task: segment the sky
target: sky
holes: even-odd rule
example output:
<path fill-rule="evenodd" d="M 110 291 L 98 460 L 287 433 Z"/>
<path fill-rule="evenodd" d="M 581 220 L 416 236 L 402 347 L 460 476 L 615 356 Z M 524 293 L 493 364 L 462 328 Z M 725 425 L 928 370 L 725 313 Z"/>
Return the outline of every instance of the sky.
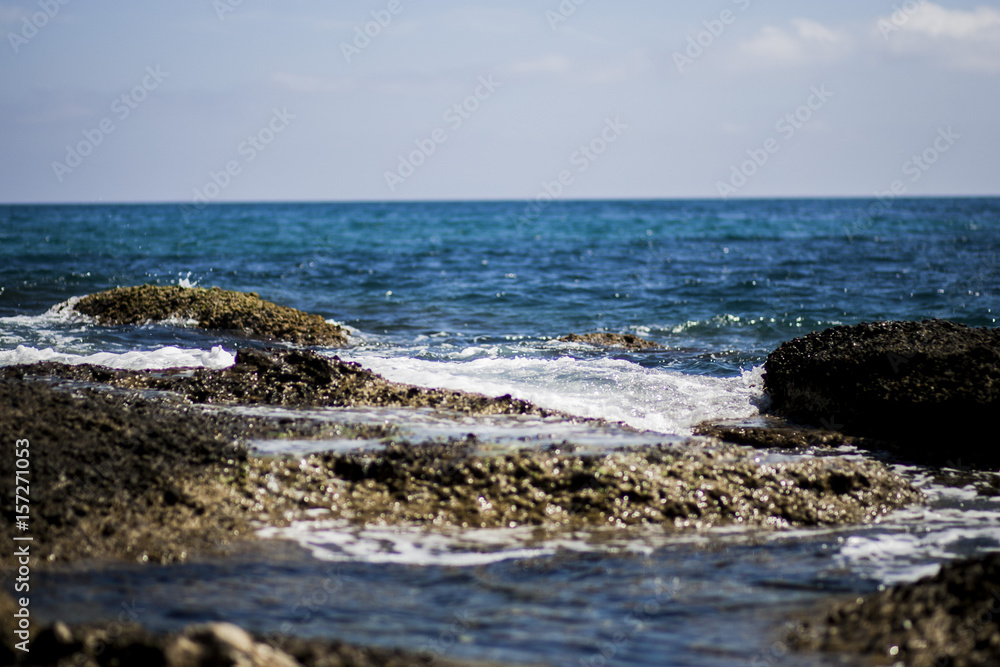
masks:
<path fill-rule="evenodd" d="M 354 2 L 219 0 L 126 3 L 101 0 L 0 1 L 0 203 L 533 199 L 545 195 L 570 199 L 617 198 L 1000 195 L 1000 2 L 890 0 L 792 1 L 513 0 L 474 3 L 445 0 L 367 0 Z"/>

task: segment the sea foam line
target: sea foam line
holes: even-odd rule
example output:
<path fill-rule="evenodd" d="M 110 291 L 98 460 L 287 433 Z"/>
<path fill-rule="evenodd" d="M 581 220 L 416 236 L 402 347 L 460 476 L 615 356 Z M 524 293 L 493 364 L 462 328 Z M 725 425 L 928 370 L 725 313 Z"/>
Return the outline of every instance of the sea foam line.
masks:
<path fill-rule="evenodd" d="M 52 348 L 39 349 L 19 344 L 14 350 L 0 350 L 0 366 L 20 364 L 29 364 L 50 361 L 73 365 L 90 364 L 125 370 L 153 370 L 175 368 L 200 367 L 212 369 L 222 369 L 235 365 L 235 356 L 220 346 L 214 346 L 211 350 L 187 349 L 170 346 L 147 351 L 132 351 L 121 353 L 101 352 L 89 355 L 81 355 L 58 352 Z"/>

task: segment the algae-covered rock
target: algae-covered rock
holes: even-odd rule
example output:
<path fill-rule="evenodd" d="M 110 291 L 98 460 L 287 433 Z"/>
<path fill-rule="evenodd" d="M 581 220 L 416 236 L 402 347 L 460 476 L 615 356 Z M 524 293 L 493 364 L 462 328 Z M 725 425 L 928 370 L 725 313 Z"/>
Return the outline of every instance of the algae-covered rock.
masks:
<path fill-rule="evenodd" d="M 0 375 L 11 377 L 46 376 L 94 382 L 135 389 L 155 389 L 177 392 L 198 403 L 228 403 L 294 406 L 336 406 L 429 407 L 471 414 L 523 414 L 571 417 L 509 396 L 493 397 L 457 391 L 432 389 L 391 382 L 353 362 L 345 362 L 336 357 L 327 357 L 308 350 L 264 349 L 238 349 L 235 366 L 219 370 L 208 369 L 156 372 L 119 370 L 89 365 L 72 366 L 49 362 L 0 368 Z"/>
<path fill-rule="evenodd" d="M 577 529 L 650 525 L 680 528 L 730 524 L 767 527 L 828 525 L 869 521 L 893 509 L 913 503 L 922 496 L 903 479 L 879 463 L 829 458 L 764 464 L 736 448 L 674 447 L 638 447 L 606 454 L 576 454 L 554 448 L 501 453 L 481 453 L 479 443 L 468 441 L 426 445 L 394 444 L 381 451 L 316 454 L 292 461 L 264 459 L 253 462 L 247 484 L 264 486 L 264 480 L 288 490 L 304 509 L 328 508 L 337 516 L 366 524 L 421 524 L 437 527 L 502 527 L 526 525 Z"/>
<path fill-rule="evenodd" d="M 234 332 L 251 337 L 287 341 L 299 344 L 333 346 L 346 346 L 349 338 L 343 328 L 327 322 L 320 316 L 262 300 L 256 293 L 247 293 L 211 288 L 142 285 L 134 287 L 123 287 L 83 297 L 74 304 L 74 309 L 81 313 L 96 318 L 99 323 L 107 325 L 127 325 L 170 320 L 194 321 L 198 327 L 205 329 Z"/>
<path fill-rule="evenodd" d="M 914 667 L 985 665 L 1000 665 L 1000 552 L 982 557 L 959 561 L 943 566 L 938 574 L 912 583 L 902 584 L 872 595 L 849 600 L 834 606 L 820 624 L 804 624 L 807 631 L 800 633 L 799 648 L 865 654 Z"/>
<path fill-rule="evenodd" d="M 697 424 L 693 430 L 695 434 L 718 438 L 726 442 L 763 449 L 772 448 L 790 449 L 831 448 L 846 446 L 877 448 L 882 442 L 855 436 L 851 436 L 837 431 L 797 425 L 775 416 L 762 416 L 749 419 L 710 420 Z"/>
<path fill-rule="evenodd" d="M 106 557 L 158 562 L 178 561 L 195 551 L 211 551 L 251 534 L 250 522 L 262 508 L 257 499 L 245 495 L 228 481 L 247 465 L 246 450 L 235 445 L 252 437 L 383 437 L 393 432 L 382 425 L 355 427 L 240 415 L 219 411 L 208 412 L 184 402 L 152 399 L 130 392 L 84 389 L 62 390 L 47 383 L 0 378 L 0 438 L 5 442 L 28 439 L 30 456 L 32 551 L 41 562 Z M 0 495 L 14 497 L 14 456 L 0 456 Z M 14 533 L 14 507 L 9 503 L 0 509 L 0 528 L 7 536 Z M 0 566 L 14 564 L 4 552 Z"/>
<path fill-rule="evenodd" d="M 622 334 L 600 333 L 576 334 L 568 334 L 557 339 L 562 342 L 581 343 L 602 347 L 613 348 L 622 348 L 633 351 L 664 349 L 662 345 L 632 334 Z"/>
<path fill-rule="evenodd" d="M 1000 329 L 972 328 L 939 319 L 920 322 L 882 322 L 836 327 L 789 341 L 770 354 L 765 365 L 764 383 L 771 400 L 771 410 L 783 416 L 851 434 L 869 436 L 889 442 L 901 455 L 920 461 L 942 462 L 960 460 L 963 465 L 992 466 L 1000 463 L 994 420 L 1000 412 Z"/>

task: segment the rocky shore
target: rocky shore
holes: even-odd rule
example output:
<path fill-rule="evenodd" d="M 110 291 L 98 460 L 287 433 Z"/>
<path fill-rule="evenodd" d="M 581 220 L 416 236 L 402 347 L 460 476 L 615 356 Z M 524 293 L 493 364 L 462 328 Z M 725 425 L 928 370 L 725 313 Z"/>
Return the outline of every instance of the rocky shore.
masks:
<path fill-rule="evenodd" d="M 738 421 L 701 424 L 695 431 L 734 443 L 763 448 L 813 448 L 851 446 L 886 452 L 898 459 L 948 467 L 936 473 L 958 486 L 973 486 L 980 494 L 997 495 L 995 471 L 1000 462 L 993 421 L 1000 407 L 1000 329 L 974 329 L 946 321 L 932 320 L 921 322 L 876 322 L 830 329 L 785 342 L 769 356 L 765 365 L 765 388 L 773 417 L 748 423 Z M 797 648 L 862 654 L 916 667 L 1000 664 L 1000 554 L 945 565 L 938 575 L 834 605 L 820 622 L 804 620 L 791 635 Z"/>
<path fill-rule="evenodd" d="M 511 414 L 570 420 L 574 418 L 508 396 L 494 397 L 396 384 L 352 363 L 300 349 L 239 349 L 234 367 L 221 370 L 129 371 L 49 363 L 0 368 L 0 439 L 29 438 L 32 444 L 32 529 L 39 568 L 97 558 L 169 563 L 252 539 L 256 528 L 307 518 L 312 510 L 362 525 L 417 525 L 429 530 L 478 527 L 535 526 L 549 532 L 652 526 L 673 531 L 729 524 L 771 529 L 865 523 L 923 498 L 907 480 L 872 458 L 814 457 L 763 463 L 752 448 L 856 447 L 891 450 L 904 459 L 927 461 L 958 455 L 987 467 L 997 454 L 984 417 L 995 414 L 1000 388 L 997 332 L 934 321 L 842 326 L 785 343 L 767 358 L 765 385 L 774 417 L 752 423 L 713 423 L 698 427 L 703 435 L 680 445 L 635 447 L 602 454 L 582 453 L 571 443 L 517 450 L 470 439 L 410 444 L 388 426 L 333 425 L 292 417 L 247 417 L 219 406 L 365 406 L 430 409 L 452 416 Z M 799 648 L 911 657 L 919 665 L 946 655 L 952 664 L 987 664 L 1000 658 L 996 613 L 970 633 L 962 621 L 987 604 L 999 584 L 1000 560 L 990 557 L 946 567 L 937 577 L 838 605 L 801 635 Z M 415 654 L 296 639 L 268 643 L 228 624 L 195 626 L 167 637 L 136 629 L 108 641 L 95 629 L 53 623 L 34 637 L 33 663 L 128 664 L 137 660 L 166 665 L 418 665 Z M 342 345 L 348 340 L 342 330 L 319 318 L 261 301 L 255 296 L 211 290 L 141 286 L 86 297 L 73 306 L 101 323 L 117 325 L 178 318 L 198 321 L 198 326 L 310 345 Z M 293 457 L 259 457 L 245 447 L 251 438 L 322 437 L 381 439 L 379 448 Z M 0 458 L 0 494 L 12 495 L 13 460 Z M 649 349 L 648 342 L 579 338 L 575 341 Z M 12 531 L 14 515 L 8 506 L 0 515 L 3 530 Z M 14 654 L 0 646 L 0 663 Z"/>

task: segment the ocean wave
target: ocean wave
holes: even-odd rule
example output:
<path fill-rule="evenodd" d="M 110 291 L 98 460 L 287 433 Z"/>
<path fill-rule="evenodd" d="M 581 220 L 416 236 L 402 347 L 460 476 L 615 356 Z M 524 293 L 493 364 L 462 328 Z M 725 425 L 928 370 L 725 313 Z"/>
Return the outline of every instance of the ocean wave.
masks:
<path fill-rule="evenodd" d="M 750 417 L 758 413 L 757 405 L 762 398 L 762 366 L 745 371 L 740 376 L 724 378 L 686 374 L 670 370 L 645 368 L 628 360 L 607 358 L 582 360 L 564 356 L 557 359 L 484 357 L 469 360 L 430 361 L 405 357 L 387 357 L 341 352 L 341 358 L 357 362 L 390 380 L 415 385 L 496 395 L 509 394 L 547 408 L 559 410 L 578 416 L 600 418 L 642 429 L 672 435 L 688 435 L 695 424 L 706 419 Z"/>
<path fill-rule="evenodd" d="M 235 364 L 235 356 L 220 346 L 211 347 L 211 350 L 185 349 L 169 346 L 147 351 L 132 351 L 121 353 L 101 352 L 89 355 L 81 355 L 58 352 L 52 348 L 41 349 L 20 345 L 12 350 L 0 350 L 0 366 L 20 364 L 28 364 L 51 361 L 73 365 L 90 364 L 125 370 L 151 370 L 175 368 L 202 367 L 212 369 L 223 369 Z"/>

